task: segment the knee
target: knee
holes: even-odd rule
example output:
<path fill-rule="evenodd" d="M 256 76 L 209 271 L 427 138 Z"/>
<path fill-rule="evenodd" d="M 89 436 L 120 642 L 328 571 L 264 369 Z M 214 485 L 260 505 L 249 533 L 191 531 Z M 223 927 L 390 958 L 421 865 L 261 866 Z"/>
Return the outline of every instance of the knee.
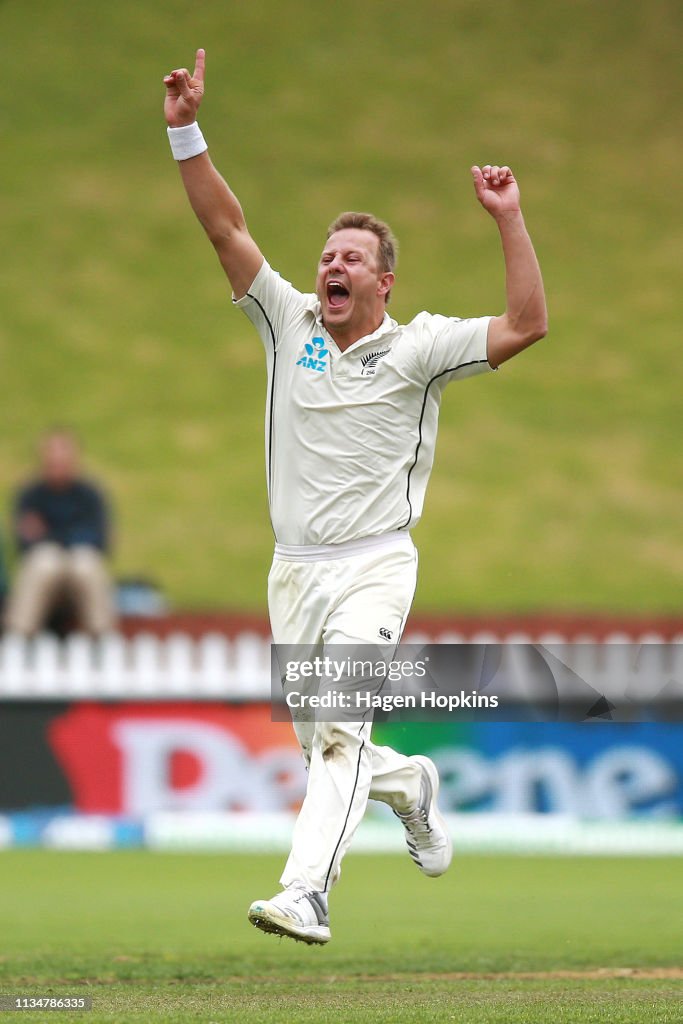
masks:
<path fill-rule="evenodd" d="M 65 573 L 65 551 L 56 544 L 48 543 L 42 543 L 34 546 L 25 554 L 21 562 L 21 571 L 32 579 L 37 585 L 50 583 L 57 580 Z"/>
<path fill-rule="evenodd" d="M 315 745 L 319 748 L 323 759 L 327 762 L 344 759 L 348 754 L 349 750 L 358 745 L 355 738 L 349 730 L 338 723 L 322 722 L 317 724 L 314 740 Z"/>
<path fill-rule="evenodd" d="M 69 560 L 70 573 L 77 581 L 86 583 L 91 581 L 100 582 L 106 579 L 108 575 L 104 559 L 100 552 L 95 549 L 82 546 L 71 548 Z"/>

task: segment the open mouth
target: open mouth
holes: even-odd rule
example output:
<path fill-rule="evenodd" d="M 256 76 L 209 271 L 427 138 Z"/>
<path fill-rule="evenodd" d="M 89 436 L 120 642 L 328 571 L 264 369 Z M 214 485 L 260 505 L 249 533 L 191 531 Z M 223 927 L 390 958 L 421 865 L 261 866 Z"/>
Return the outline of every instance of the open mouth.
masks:
<path fill-rule="evenodd" d="M 340 308 L 348 301 L 350 292 L 341 282 L 335 281 L 329 281 L 327 284 L 327 297 L 328 303 L 331 308 Z"/>

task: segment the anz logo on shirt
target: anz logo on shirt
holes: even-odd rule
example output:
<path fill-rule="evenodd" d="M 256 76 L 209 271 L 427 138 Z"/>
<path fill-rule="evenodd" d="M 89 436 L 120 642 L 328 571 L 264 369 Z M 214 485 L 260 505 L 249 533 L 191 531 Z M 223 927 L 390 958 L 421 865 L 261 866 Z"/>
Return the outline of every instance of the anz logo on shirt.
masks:
<path fill-rule="evenodd" d="M 329 353 L 329 350 L 325 348 L 325 340 L 321 337 L 314 337 L 310 343 L 304 345 L 306 354 L 299 359 L 295 365 L 302 366 L 313 371 L 324 372 L 327 367 L 326 357 Z"/>

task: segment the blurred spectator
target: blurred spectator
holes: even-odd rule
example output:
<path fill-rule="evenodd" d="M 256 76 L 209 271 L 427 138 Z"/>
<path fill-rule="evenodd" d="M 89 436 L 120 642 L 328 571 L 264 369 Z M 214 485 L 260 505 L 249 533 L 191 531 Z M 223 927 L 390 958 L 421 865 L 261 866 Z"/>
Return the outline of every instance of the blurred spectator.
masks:
<path fill-rule="evenodd" d="M 5 620 L 7 630 L 29 636 L 43 627 L 55 610 L 67 604 L 78 628 L 92 634 L 100 634 L 114 628 L 115 618 L 112 584 L 106 561 L 109 538 L 109 514 L 106 501 L 98 487 L 80 475 L 79 445 L 73 433 L 60 429 L 49 432 L 41 443 L 39 476 L 18 491 L 14 509 L 15 538 L 21 555 L 16 578 L 10 589 Z"/>

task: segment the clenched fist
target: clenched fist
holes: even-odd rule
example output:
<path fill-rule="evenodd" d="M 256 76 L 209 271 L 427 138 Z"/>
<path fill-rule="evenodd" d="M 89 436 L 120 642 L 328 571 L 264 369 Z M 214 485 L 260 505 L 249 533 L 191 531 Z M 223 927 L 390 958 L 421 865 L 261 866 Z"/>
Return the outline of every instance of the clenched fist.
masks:
<path fill-rule="evenodd" d="M 471 168 L 475 190 L 477 197 L 486 210 L 495 218 L 499 217 L 507 213 L 520 211 L 520 194 L 518 186 L 510 168 L 506 166 L 500 167 L 496 165 L 486 165 L 482 168 L 475 166 Z"/>

